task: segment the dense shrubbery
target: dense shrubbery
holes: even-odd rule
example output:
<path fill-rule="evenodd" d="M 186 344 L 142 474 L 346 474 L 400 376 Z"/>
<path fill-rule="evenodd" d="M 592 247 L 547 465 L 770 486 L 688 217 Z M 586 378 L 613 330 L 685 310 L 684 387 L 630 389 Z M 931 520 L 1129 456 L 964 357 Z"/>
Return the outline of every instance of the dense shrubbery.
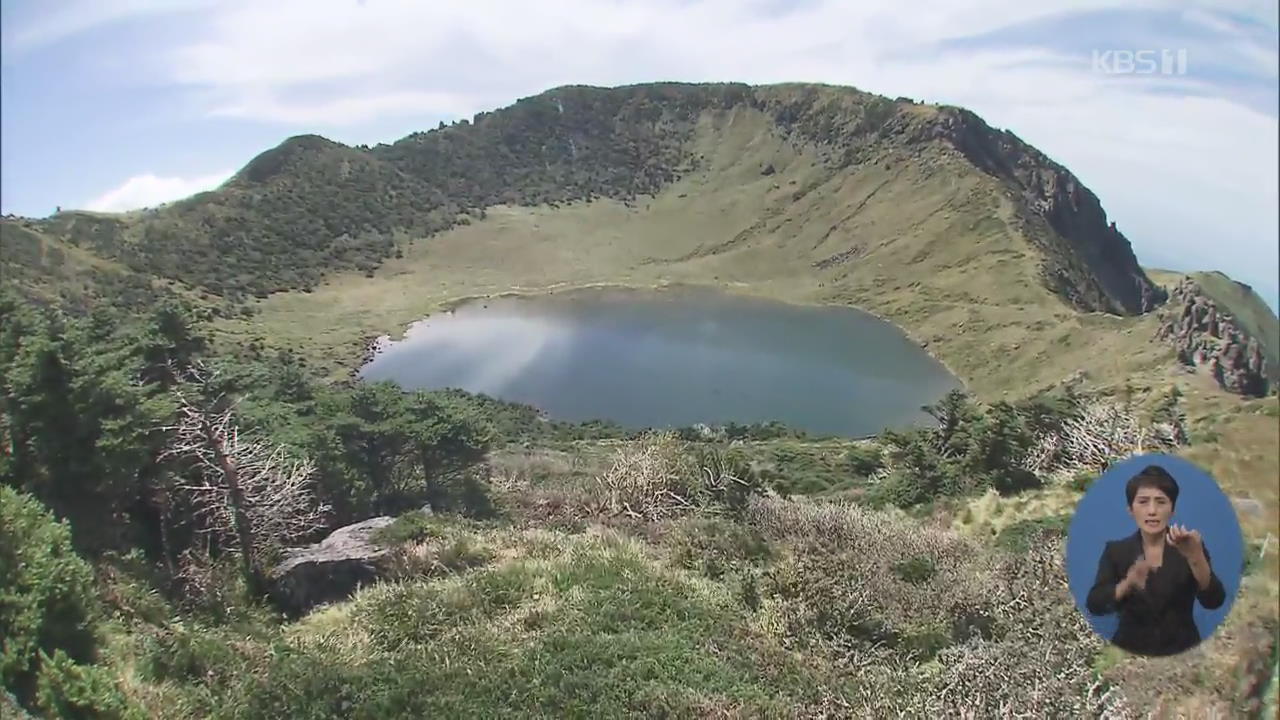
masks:
<path fill-rule="evenodd" d="M 883 452 L 882 448 L 874 444 L 856 446 L 847 451 L 845 458 L 850 472 L 856 476 L 864 478 L 875 475 L 883 468 L 884 464 Z"/>
<path fill-rule="evenodd" d="M 1041 481 L 1023 466 L 1023 460 L 1034 439 L 1025 411 L 1003 402 L 982 409 L 960 391 L 952 391 L 937 404 L 926 408 L 939 424 L 936 428 L 886 432 L 880 438 L 887 447 L 891 473 L 877 488 L 877 499 L 901 507 L 923 503 L 939 497 L 964 495 L 992 488 L 1006 495 L 1037 486 Z"/>
<path fill-rule="evenodd" d="M 884 449 L 883 466 L 871 472 L 883 475 L 868 498 L 874 503 L 910 507 L 944 497 L 959 497 L 992 490 L 1007 496 L 1042 486 L 1050 476 L 1086 479 L 1096 475 L 1107 463 L 1143 448 L 1150 450 L 1174 447 L 1186 443 L 1185 421 L 1176 392 L 1165 397 L 1145 422 L 1134 409 L 1102 399 L 1080 397 L 1069 387 L 1058 393 L 1041 395 L 1015 404 L 1000 402 L 981 407 L 961 391 L 952 391 L 935 405 L 923 408 L 937 420 L 936 427 L 886 431 L 877 439 Z M 857 450 L 868 458 L 851 458 L 868 470 L 876 466 L 874 450 Z"/>
<path fill-rule="evenodd" d="M 693 442 L 714 442 L 759 441 L 789 438 L 800 439 L 810 436 L 804 430 L 790 427 L 778 421 L 746 423 L 729 422 L 723 425 L 710 426 L 703 424 L 678 428 L 675 431 L 682 440 Z"/>
<path fill-rule="evenodd" d="M 178 407 L 230 407 L 224 400 L 238 401 L 230 418 L 244 436 L 283 446 L 291 457 L 309 458 L 317 503 L 332 506 L 329 528 L 380 512 L 395 512 L 429 503 L 437 509 L 479 514 L 492 512 L 483 479 L 473 472 L 495 436 L 465 397 L 424 393 L 408 395 L 391 385 L 326 386 L 312 379 L 305 366 L 287 354 L 276 358 L 208 357 L 206 343 L 180 306 L 166 304 L 139 318 L 105 308 L 77 317 L 37 308 L 7 293 L 0 301 L 0 412 L 7 449 L 0 459 L 5 484 L 29 492 L 70 522 L 76 545 L 89 554 L 140 547 L 171 574 L 170 585 L 204 585 L 219 556 L 238 549 L 236 533 L 209 534 L 218 513 L 206 513 L 192 487 L 209 481 L 190 460 L 192 451 L 172 452 L 181 441 Z M 209 366 L 199 383 L 190 384 L 186 370 L 204 362 Z M 171 391 L 182 389 L 182 404 Z"/>
<path fill-rule="evenodd" d="M 166 305 L 153 312 L 149 324 L 128 324 L 111 312 L 100 311 L 79 319 L 38 313 L 11 296 L 0 300 L 0 413 L 4 415 L 10 450 L 0 461 L 6 482 L 35 495 L 60 517 L 70 519 L 79 547 L 99 549 L 128 545 L 137 541 L 139 503 L 146 483 L 156 477 L 157 428 L 163 424 L 169 410 L 160 385 L 143 381 L 156 375 L 166 361 L 199 349 L 178 309 Z"/>
<path fill-rule="evenodd" d="M 36 499 L 8 487 L 0 486 L 0 637 L 4 637 L 0 660 L 0 680 L 20 704 L 56 717 L 120 717 L 127 708 L 112 676 L 94 665 L 97 655 L 100 608 L 91 567 L 73 551 L 69 526 L 58 522 Z"/>
<path fill-rule="evenodd" d="M 1029 454 L 1079 415 L 1081 403 L 1051 398 L 982 407 L 955 395 L 932 407 L 938 428 L 887 433 L 875 443 L 802 442 L 781 428 L 762 426 L 767 442 L 733 442 L 728 435 L 630 434 L 604 424 L 581 426 L 544 422 L 529 408 L 459 393 L 403 393 L 390 384 L 325 385 L 293 355 L 213 357 L 179 307 L 133 320 L 99 312 L 80 318 L 45 315 L 7 298 L 0 305 L 0 432 L 10 451 L 0 456 L 0 614 L 5 689 L 29 708 L 54 716 L 110 717 L 725 716 L 1063 716 L 1136 716 L 1094 672 L 1100 644 L 1068 597 L 1061 561 L 1063 518 L 1025 521 L 1006 528 L 993 548 L 891 512 L 848 503 L 782 499 L 772 492 L 834 494 L 849 482 L 874 484 L 874 499 L 906 505 L 990 488 L 1016 492 Z M 219 372 L 201 385 L 176 385 L 193 398 L 236 397 L 236 423 L 314 462 L 319 500 L 336 507 L 331 524 L 409 509 L 377 538 L 398 546 L 396 573 L 347 602 L 285 624 L 244 588 L 233 542 L 208 537 L 176 478 L 192 478 L 156 452 L 170 444 L 177 368 L 203 361 Z M 513 481 L 486 486 L 484 460 L 494 444 L 515 441 L 499 455 L 536 454 Z M 89 565 L 74 554 L 71 536 L 99 567 L 99 588 L 111 613 L 100 613 Z M 1043 467 L 1070 468 L 1073 448 L 1044 445 Z M 561 512 L 573 521 L 570 533 L 541 520 Z M 629 438 L 617 443 L 570 443 L 575 436 Z M 43 500 L 70 530 L 17 488 Z M 1212 660 L 1196 661 L 1184 672 L 1209 671 Z M 103 523 L 93 509 L 117 514 Z M 202 552 L 210 564 L 189 565 Z"/>
<path fill-rule="evenodd" d="M 700 517 L 681 522 L 667 541 L 672 549 L 672 558 L 680 566 L 703 573 L 714 580 L 759 565 L 771 555 L 771 547 L 755 528 L 727 519 Z"/>

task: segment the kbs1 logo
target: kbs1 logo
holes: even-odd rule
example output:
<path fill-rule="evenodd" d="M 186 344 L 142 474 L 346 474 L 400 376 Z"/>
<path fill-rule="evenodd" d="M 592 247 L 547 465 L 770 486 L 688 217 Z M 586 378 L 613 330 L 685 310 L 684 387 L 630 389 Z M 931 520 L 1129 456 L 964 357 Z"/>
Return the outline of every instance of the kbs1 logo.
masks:
<path fill-rule="evenodd" d="M 1092 65 L 1094 72 L 1113 75 L 1185 75 L 1187 70 L 1187 59 L 1188 53 L 1186 49 L 1176 50 L 1094 50 L 1092 56 Z"/>

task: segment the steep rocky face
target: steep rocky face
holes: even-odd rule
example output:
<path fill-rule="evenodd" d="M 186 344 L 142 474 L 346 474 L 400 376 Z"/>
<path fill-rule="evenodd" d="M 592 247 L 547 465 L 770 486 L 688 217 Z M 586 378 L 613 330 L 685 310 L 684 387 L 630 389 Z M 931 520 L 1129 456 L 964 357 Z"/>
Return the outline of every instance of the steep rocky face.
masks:
<path fill-rule="evenodd" d="M 1232 315 L 1219 308 L 1192 279 L 1184 277 L 1174 289 L 1156 336 L 1172 343 L 1181 362 L 1189 366 L 1206 368 L 1223 388 L 1230 392 L 1251 396 L 1265 396 L 1269 390 L 1268 371 L 1260 343 L 1241 329 Z"/>
<path fill-rule="evenodd" d="M 1020 198 L 1028 220 L 1027 237 L 1043 251 L 1046 259 L 1041 271 L 1047 286 L 1080 310 L 1124 314 L 1147 313 L 1168 299 L 1166 293 L 1145 275 L 1124 235 L 1109 221 L 1097 197 L 1070 172 L 1009 132 L 993 129 L 971 111 L 955 108 L 942 108 L 935 121 L 915 132 L 946 140 L 979 169 L 1005 181 Z"/>

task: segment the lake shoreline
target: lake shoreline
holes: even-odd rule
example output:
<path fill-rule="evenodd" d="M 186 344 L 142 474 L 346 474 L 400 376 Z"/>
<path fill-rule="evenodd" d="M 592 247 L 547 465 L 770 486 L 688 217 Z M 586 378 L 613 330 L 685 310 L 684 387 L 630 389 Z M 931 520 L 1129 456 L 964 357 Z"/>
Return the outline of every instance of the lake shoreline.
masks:
<path fill-rule="evenodd" d="M 617 387 L 599 376 L 599 368 L 632 368 L 652 392 L 675 393 L 672 398 L 634 397 L 610 408 L 587 408 L 592 417 L 606 417 L 630 427 L 683 427 L 707 417 L 720 417 L 719 424 L 777 421 L 815 434 L 852 439 L 872 438 L 885 428 L 919 424 L 921 406 L 932 403 L 950 388 L 965 388 L 965 382 L 905 330 L 877 313 L 839 303 L 786 300 L 747 287 L 687 282 L 633 283 L 614 281 L 509 288 L 499 292 L 475 293 L 438 300 L 395 335 L 365 335 L 360 368 L 352 370 L 352 378 L 388 379 L 409 387 L 457 387 L 528 405 L 570 423 L 590 403 L 574 398 L 576 388 L 565 386 L 561 371 L 543 369 L 541 379 L 510 396 L 491 381 L 493 365 L 511 366 L 510 359 L 543 342 L 539 329 L 528 341 L 526 331 L 482 331 L 482 352 L 472 360 L 451 357 L 452 335 L 494 317 L 542 317 L 557 326 L 566 318 L 589 338 L 603 332 L 607 343 L 580 345 L 586 361 L 587 394 L 612 394 Z M 686 338 L 655 356 L 651 341 L 637 355 L 628 338 L 651 337 L 652 331 Z M 689 332 L 690 323 L 715 328 L 712 335 Z M 424 364 L 421 357 L 438 357 L 442 360 Z M 699 358 L 718 358 L 711 367 Z M 470 312 L 451 317 L 465 306 Z"/>
<path fill-rule="evenodd" d="M 684 282 L 642 283 L 628 283 L 613 281 L 583 283 L 557 283 L 541 288 L 507 290 L 497 293 L 464 295 L 436 302 L 418 319 L 404 325 L 397 336 L 386 334 L 366 336 L 361 342 L 360 361 L 349 373 L 354 377 L 390 343 L 403 340 L 413 327 L 438 312 L 452 312 L 464 305 L 488 299 L 517 297 L 521 298 L 585 290 L 604 289 L 655 291 L 685 288 L 714 291 L 749 298 L 769 300 L 801 308 L 843 308 L 863 313 L 892 326 L 941 366 L 968 392 L 969 381 L 934 353 L 928 341 L 920 339 L 913 331 L 874 311 L 859 306 L 833 302 L 801 302 L 769 294 L 742 292 L 734 286 Z"/>

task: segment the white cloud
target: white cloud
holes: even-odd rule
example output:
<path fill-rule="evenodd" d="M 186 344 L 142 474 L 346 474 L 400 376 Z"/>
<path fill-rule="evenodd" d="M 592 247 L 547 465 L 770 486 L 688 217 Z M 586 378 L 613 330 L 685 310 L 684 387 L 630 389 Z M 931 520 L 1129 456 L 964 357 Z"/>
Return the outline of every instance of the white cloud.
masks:
<path fill-rule="evenodd" d="M 155 206 L 188 197 L 197 193 L 213 189 L 229 179 L 234 171 L 226 171 L 202 176 L 189 178 L 173 177 L 160 177 L 149 173 L 129 178 L 120 185 L 91 200 L 85 205 L 85 209 L 100 212 L 118 212 Z"/>
<path fill-rule="evenodd" d="M 100 0 L 73 0 L 69 2 L 61 2 L 50 11 L 39 15 L 33 20 L 5 28 L 3 44 L 5 63 L 24 53 L 111 23 L 148 16 L 197 9 L 211 4 L 211 0 L 114 0 L 107 2 Z"/>

